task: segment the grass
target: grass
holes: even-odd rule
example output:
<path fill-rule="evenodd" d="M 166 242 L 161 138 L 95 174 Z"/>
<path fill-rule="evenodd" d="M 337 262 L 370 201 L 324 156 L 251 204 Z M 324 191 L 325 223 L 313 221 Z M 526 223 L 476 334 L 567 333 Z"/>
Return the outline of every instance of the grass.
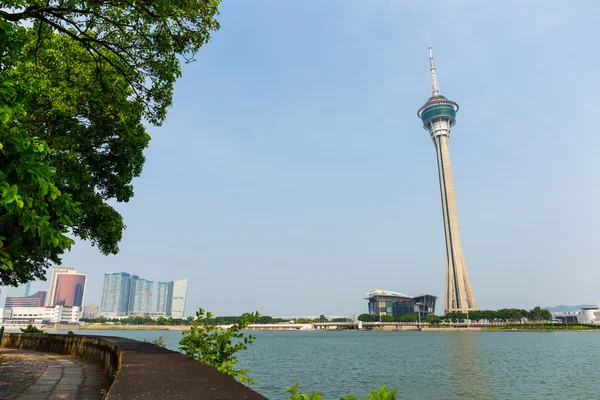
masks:
<path fill-rule="evenodd" d="M 514 324 L 503 326 L 498 326 L 488 327 L 487 330 L 494 331 L 518 330 L 529 331 L 560 331 L 558 330 L 567 331 L 585 331 L 598 330 L 597 326 L 592 324 L 560 323 L 556 323 L 552 324 L 548 323 L 549 324 Z"/>

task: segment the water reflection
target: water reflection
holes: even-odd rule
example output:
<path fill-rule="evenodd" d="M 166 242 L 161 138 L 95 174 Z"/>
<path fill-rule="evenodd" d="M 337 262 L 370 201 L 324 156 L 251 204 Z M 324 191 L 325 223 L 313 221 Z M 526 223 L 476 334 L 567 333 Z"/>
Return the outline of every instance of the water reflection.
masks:
<path fill-rule="evenodd" d="M 492 392 L 490 386 L 489 372 L 486 368 L 489 362 L 485 351 L 480 342 L 483 335 L 471 332 L 462 332 L 460 333 L 452 334 L 449 340 L 449 359 L 450 379 L 452 387 L 453 398 L 468 399 L 487 399 L 492 398 Z"/>

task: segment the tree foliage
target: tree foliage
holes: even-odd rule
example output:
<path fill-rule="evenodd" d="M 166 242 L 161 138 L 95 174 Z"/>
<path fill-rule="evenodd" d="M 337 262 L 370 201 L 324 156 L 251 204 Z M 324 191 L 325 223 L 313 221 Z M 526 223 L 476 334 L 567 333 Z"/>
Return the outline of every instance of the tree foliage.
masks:
<path fill-rule="evenodd" d="M 292 400 L 322 400 L 322 395 L 316 392 L 312 392 L 309 397 L 309 395 L 302 393 L 298 391 L 299 382 L 297 382 L 291 387 L 287 387 L 286 389 L 290 394 Z M 388 391 L 386 385 L 382 385 L 378 391 L 372 391 L 364 400 L 395 400 L 396 396 L 397 390 Z M 357 398 L 351 395 L 347 395 L 340 398 L 340 400 L 358 400 Z"/>
<path fill-rule="evenodd" d="M 485 320 L 492 321 L 513 322 L 525 319 L 533 321 L 550 320 L 552 317 L 551 313 L 546 309 L 537 306 L 530 310 L 511 308 L 511 309 L 487 310 L 479 310 L 469 312 L 468 319 L 473 320 Z M 466 313 L 455 312 L 446 314 L 442 319 L 449 321 L 464 321 L 468 318 Z"/>
<path fill-rule="evenodd" d="M 60 263 L 60 255 L 74 244 L 73 236 L 89 241 L 104 254 L 116 254 L 125 227 L 122 217 L 110 203 L 130 201 L 134 193 L 131 181 L 141 173 L 145 159 L 143 153 L 150 140 L 143 123 L 162 124 L 171 105 L 174 83 L 181 75 L 180 63 L 192 61 L 199 48 L 210 40 L 212 31 L 220 29 L 216 17 L 220 0 L 148 1 L 116 0 L 0 0 L 0 285 L 16 285 L 36 278 L 45 279 L 45 268 L 54 263 Z"/>
<path fill-rule="evenodd" d="M 242 314 L 237 323 L 225 329 L 209 324 L 212 314 L 200 308 L 190 329 L 183 332 L 183 336 L 180 342 L 180 350 L 189 357 L 212 366 L 221 372 L 235 378 L 241 383 L 253 384 L 254 380 L 248 376 L 249 370 L 236 368 L 237 360 L 236 353 L 247 349 L 257 338 L 253 335 L 245 335 L 241 331 L 261 315 L 257 312 Z"/>
<path fill-rule="evenodd" d="M 361 314 L 358 316 L 358 320 L 362 322 L 375 322 L 376 320 L 376 319 L 375 315 L 364 313 L 365 314 Z"/>
<path fill-rule="evenodd" d="M 20 329 L 22 333 L 37 333 L 41 334 L 46 332 L 42 330 L 31 324 L 30 324 L 25 328 L 20 328 Z"/>

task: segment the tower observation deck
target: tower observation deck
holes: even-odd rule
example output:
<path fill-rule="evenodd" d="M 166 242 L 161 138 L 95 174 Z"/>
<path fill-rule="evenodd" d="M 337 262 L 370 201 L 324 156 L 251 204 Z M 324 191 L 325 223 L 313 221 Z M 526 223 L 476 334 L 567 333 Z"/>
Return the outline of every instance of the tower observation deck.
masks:
<path fill-rule="evenodd" d="M 422 120 L 424 129 L 428 130 L 436 150 L 446 245 L 446 273 L 444 303 L 444 312 L 464 312 L 477 310 L 476 300 L 474 295 L 463 255 L 461 243 L 450 159 L 449 144 L 452 128 L 455 124 L 459 107 L 457 103 L 441 95 L 437 78 L 431 44 L 429 42 L 429 53 L 432 95 L 418 111 L 418 116 Z"/>

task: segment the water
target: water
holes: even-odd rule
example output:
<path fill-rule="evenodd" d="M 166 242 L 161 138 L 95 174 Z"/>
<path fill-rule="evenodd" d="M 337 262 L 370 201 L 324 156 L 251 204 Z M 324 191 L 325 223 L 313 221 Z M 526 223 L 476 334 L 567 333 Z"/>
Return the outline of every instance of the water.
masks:
<path fill-rule="evenodd" d="M 256 383 L 252 388 L 270 399 L 290 399 L 284 388 L 298 382 L 303 392 L 318 391 L 326 399 L 337 399 L 349 393 L 360 399 L 383 384 L 398 391 L 398 399 L 600 399 L 600 332 L 465 332 L 459 333 L 437 332 L 305 331 L 301 332 L 255 332 L 257 339 L 250 349 L 239 356 L 240 366 L 249 370 Z M 153 340 L 162 335 L 169 348 L 176 350 L 182 333 L 175 331 L 84 331 L 87 333 Z"/>

